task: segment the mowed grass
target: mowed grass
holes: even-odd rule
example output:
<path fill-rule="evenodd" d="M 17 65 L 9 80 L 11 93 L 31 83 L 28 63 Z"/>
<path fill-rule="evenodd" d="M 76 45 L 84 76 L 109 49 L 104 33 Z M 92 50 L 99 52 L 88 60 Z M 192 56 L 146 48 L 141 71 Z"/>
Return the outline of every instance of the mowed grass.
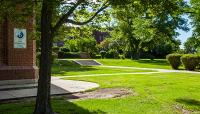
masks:
<path fill-rule="evenodd" d="M 144 70 L 132 69 L 116 68 L 108 68 L 97 66 L 81 66 L 74 63 L 73 62 L 72 60 L 57 60 L 53 65 L 52 71 L 52 75 L 55 76 L 66 76 L 83 75 L 100 74 L 111 74 L 116 73 L 114 74 L 119 73 L 129 73 L 146 72 L 155 72 L 157 71 L 149 70 Z"/>
<path fill-rule="evenodd" d="M 70 102 L 66 101 L 64 97 L 59 99 L 57 98 L 52 101 L 54 112 L 61 114 L 183 114 L 184 109 L 191 113 L 198 114 L 200 113 L 200 78 L 199 74 L 173 73 L 162 73 L 158 74 L 134 75 L 125 75 L 113 76 L 105 77 L 107 76 L 95 77 L 68 78 L 65 79 L 82 80 L 91 82 L 95 82 L 100 84 L 100 88 L 127 88 L 132 90 L 135 94 L 125 97 L 121 98 L 99 99 L 93 99 L 81 100 Z M 34 104 L 33 100 L 32 102 L 25 102 L 2 104 L 0 106 L 0 114 L 31 114 L 34 108 Z"/>
<path fill-rule="evenodd" d="M 126 88 L 132 90 L 134 94 L 129 96 L 120 98 L 98 99 L 76 100 L 78 101 L 69 102 L 65 97 L 59 98 L 53 98 L 52 102 L 52 106 L 55 112 L 61 114 L 191 114 L 200 114 L 200 74 L 182 73 L 157 73 L 155 74 L 136 74 L 108 76 L 85 77 L 63 78 L 69 80 L 79 80 L 93 82 L 100 84 L 100 88 Z M 110 72 L 110 73 L 115 72 L 116 73 L 128 72 L 127 69 L 117 69 L 117 71 L 108 68 L 104 69 L 94 67 L 82 67 L 72 63 L 73 62 L 65 60 L 61 62 L 61 68 L 63 72 L 59 72 L 60 63 L 58 62 L 53 65 L 53 73 L 56 75 L 64 75 L 62 74 L 71 75 L 78 75 L 86 73 L 98 73 L 98 74 Z M 17 103 L 0 103 L 0 114 L 32 114 L 34 109 L 35 101 L 22 101 Z M 99 59 L 98 61 L 102 62 L 104 65 L 117 66 L 131 66 L 136 67 L 157 68 L 161 68 L 170 69 L 170 67 L 165 60 L 155 60 L 158 62 L 150 63 L 141 63 L 137 61 L 127 60 L 109 60 L 107 59 L 103 60 Z M 160 63 L 158 61 L 164 61 Z M 149 61 L 147 60 L 141 60 L 144 61 Z M 92 68 L 92 70 L 87 70 L 90 69 Z"/>
<path fill-rule="evenodd" d="M 199 74 L 175 73 L 161 73 L 159 74 L 133 75 L 126 75 L 105 77 L 93 77 L 71 78 L 65 78 L 67 79 L 78 80 L 82 80 L 91 82 L 95 82 L 101 85 L 101 88 L 127 88 L 132 90 L 137 95 L 123 98 L 103 99 L 93 99 L 74 102 L 84 108 L 91 110 L 100 110 L 106 113 L 111 114 L 181 114 L 184 112 L 181 110 L 186 110 L 190 111 L 194 113 L 200 113 L 200 78 Z"/>
<path fill-rule="evenodd" d="M 123 59 L 97 59 L 97 61 L 98 61 L 104 65 L 113 66 L 129 66 L 134 67 L 149 68 L 154 68 L 167 69 L 171 69 L 171 68 L 168 62 L 164 59 L 157 59 L 153 60 L 147 59 L 135 60 L 127 59 L 121 60 Z"/>

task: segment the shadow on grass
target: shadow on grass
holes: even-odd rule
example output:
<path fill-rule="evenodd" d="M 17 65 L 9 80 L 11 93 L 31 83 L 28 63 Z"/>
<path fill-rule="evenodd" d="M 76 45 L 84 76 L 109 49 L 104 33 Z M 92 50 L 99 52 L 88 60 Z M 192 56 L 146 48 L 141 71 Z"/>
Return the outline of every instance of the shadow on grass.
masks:
<path fill-rule="evenodd" d="M 143 59 L 141 60 L 137 60 L 138 63 L 143 63 L 152 65 L 156 65 L 169 66 L 169 63 L 165 60 L 158 60 L 160 59 L 154 60 Z"/>
<path fill-rule="evenodd" d="M 52 100 L 52 104 L 53 110 L 56 114 L 106 114 L 106 112 L 104 112 L 98 109 L 99 110 L 89 110 L 75 104 L 75 103 L 67 101 L 66 99 L 62 98 L 56 98 Z M 35 102 L 31 101 L 14 101 L 16 102 L 2 103 L 0 105 L 0 114 L 32 114 L 34 110 L 35 104 Z"/>
<path fill-rule="evenodd" d="M 66 60 L 56 60 L 52 66 L 52 73 L 55 74 L 66 74 L 66 72 L 77 72 L 75 71 L 82 72 L 86 71 L 99 70 L 95 68 L 90 66 L 82 66 L 77 64 L 72 61 Z"/>
<path fill-rule="evenodd" d="M 191 99 L 183 98 L 179 98 L 181 99 L 177 99 L 175 100 L 176 102 L 188 105 L 196 106 L 200 106 L 200 101 L 199 100 Z"/>
<path fill-rule="evenodd" d="M 77 105 L 72 102 L 70 102 L 64 99 L 60 99 L 58 100 L 54 100 L 53 103 L 54 112 L 58 113 L 59 114 L 106 114 L 106 112 L 104 112 L 98 109 L 99 110 L 91 110 L 91 111 L 87 109 L 85 109 Z"/>

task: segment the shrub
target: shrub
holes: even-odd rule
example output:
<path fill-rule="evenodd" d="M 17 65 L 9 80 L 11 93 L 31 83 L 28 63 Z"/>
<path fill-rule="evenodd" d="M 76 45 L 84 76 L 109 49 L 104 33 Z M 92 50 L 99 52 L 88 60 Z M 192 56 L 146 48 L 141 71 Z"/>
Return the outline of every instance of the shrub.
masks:
<path fill-rule="evenodd" d="M 59 51 L 58 54 L 58 58 L 63 59 L 61 58 L 65 58 L 65 52 L 61 51 Z"/>
<path fill-rule="evenodd" d="M 98 54 L 94 52 L 90 52 L 89 54 L 91 58 L 97 59 L 101 59 L 101 55 Z"/>
<path fill-rule="evenodd" d="M 192 54 L 186 54 L 182 56 L 181 59 L 182 62 L 185 68 L 185 69 L 190 70 L 195 70 L 195 69 L 199 64 L 200 61 L 199 60 L 200 57 L 198 55 Z"/>
<path fill-rule="evenodd" d="M 125 55 L 124 53 L 125 57 L 126 58 L 131 59 L 132 53 L 134 52 L 129 51 L 125 51 Z"/>
<path fill-rule="evenodd" d="M 118 49 L 118 52 L 121 56 L 123 53 L 123 49 Z"/>
<path fill-rule="evenodd" d="M 150 54 L 148 58 L 151 60 L 154 60 L 155 58 L 156 57 Z M 179 57 L 179 59 L 180 59 L 180 58 Z"/>
<path fill-rule="evenodd" d="M 94 52 L 90 52 L 89 54 L 91 58 L 95 58 L 97 54 Z M 101 58 L 101 57 L 100 56 L 100 58 Z"/>
<path fill-rule="evenodd" d="M 59 51 L 58 54 L 58 58 L 62 59 L 63 58 L 80 58 L 80 54 L 79 53 L 71 52 L 67 52 Z"/>
<path fill-rule="evenodd" d="M 120 59 L 123 59 L 124 61 L 125 57 L 124 55 L 123 55 L 119 55 Z"/>
<path fill-rule="evenodd" d="M 96 55 L 90 58 L 97 59 L 101 59 L 101 55 Z"/>
<path fill-rule="evenodd" d="M 182 54 L 170 54 L 166 56 L 167 60 L 170 64 L 173 69 L 178 69 L 178 68 L 181 64 L 181 59 L 180 61 L 181 55 Z"/>
<path fill-rule="evenodd" d="M 107 53 L 106 53 L 105 57 L 108 58 L 113 58 L 118 59 L 119 57 L 120 59 L 119 54 L 116 50 L 111 50 Z"/>
<path fill-rule="evenodd" d="M 53 52 L 58 53 L 59 49 L 59 47 L 53 47 L 52 50 Z"/>
<path fill-rule="evenodd" d="M 106 54 L 106 51 L 100 51 L 101 58 L 104 59 Z"/>
<path fill-rule="evenodd" d="M 70 49 L 66 48 L 61 48 L 61 51 L 66 52 L 70 52 Z"/>

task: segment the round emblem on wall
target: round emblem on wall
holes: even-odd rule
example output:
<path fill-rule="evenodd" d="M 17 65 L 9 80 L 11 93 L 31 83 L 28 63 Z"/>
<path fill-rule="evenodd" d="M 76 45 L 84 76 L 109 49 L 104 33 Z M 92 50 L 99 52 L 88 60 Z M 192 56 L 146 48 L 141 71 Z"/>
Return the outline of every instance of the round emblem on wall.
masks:
<path fill-rule="evenodd" d="M 24 37 L 24 33 L 21 31 L 17 33 L 17 37 L 20 38 L 20 39 Z"/>

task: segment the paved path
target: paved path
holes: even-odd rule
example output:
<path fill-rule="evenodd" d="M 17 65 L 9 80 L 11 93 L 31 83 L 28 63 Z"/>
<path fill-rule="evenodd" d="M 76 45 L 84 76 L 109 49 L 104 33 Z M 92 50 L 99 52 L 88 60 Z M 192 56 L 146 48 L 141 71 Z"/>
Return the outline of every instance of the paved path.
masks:
<path fill-rule="evenodd" d="M 104 74 L 93 74 L 85 75 L 81 75 L 67 76 L 55 76 L 58 78 L 67 78 L 80 77 L 91 77 L 104 76 L 111 76 L 120 75 L 124 75 L 137 74 L 149 74 L 162 73 L 160 72 L 136 72 L 132 73 L 118 73 Z"/>
<path fill-rule="evenodd" d="M 51 91 L 51 95 L 59 95 L 73 93 L 80 92 L 95 88 L 99 87 L 99 85 L 95 83 L 81 81 L 63 80 L 58 78 L 52 77 Z M 1 86 L 0 91 L 0 101 L 7 100 L 25 98 L 31 97 L 35 97 L 37 93 L 37 88 L 33 87 L 34 86 L 38 86 L 35 84 L 29 84 L 25 85 L 20 85 L 20 89 L 19 87 L 18 89 L 19 85 L 7 85 Z M 32 86 L 32 89 L 31 87 Z"/>
<path fill-rule="evenodd" d="M 55 76 L 58 78 L 66 78 L 81 77 L 90 77 L 105 76 L 111 76 L 120 75 L 124 75 L 139 74 L 149 74 L 164 73 L 170 73 L 174 72 L 181 73 L 187 73 L 200 74 L 200 72 L 189 71 L 183 70 L 176 70 L 164 69 L 148 68 L 131 67 L 119 66 L 98 66 L 100 67 L 115 68 L 128 69 L 126 68 L 131 69 L 146 70 L 150 70 L 155 71 L 157 72 L 141 72 L 125 73 L 119 73 L 103 74 L 96 74 L 82 75 L 66 76 Z"/>
<path fill-rule="evenodd" d="M 200 74 L 200 72 L 191 71 L 181 70 L 175 70 L 165 69 L 151 68 L 146 68 L 132 67 L 118 66 L 98 66 L 101 67 L 114 68 L 123 68 L 127 69 L 127 68 L 131 69 L 135 69 L 146 70 L 154 70 L 160 72 L 166 72 L 164 73 L 171 72 L 184 73 L 189 73 Z"/>
<path fill-rule="evenodd" d="M 128 69 L 126 68 L 132 69 L 149 70 L 158 71 L 156 72 L 143 72 L 125 73 L 121 73 L 103 74 L 96 74 L 84 75 L 68 76 L 52 77 L 51 91 L 51 95 L 57 95 L 66 94 L 84 91 L 95 88 L 99 87 L 99 85 L 95 83 L 81 81 L 63 80 L 59 78 L 74 77 L 81 77 L 100 76 L 108 76 L 119 75 L 123 75 L 128 74 L 126 75 L 133 74 L 145 74 L 164 73 L 169 73 L 173 72 L 182 73 L 191 73 L 200 74 L 200 72 L 187 71 L 181 70 L 171 70 L 165 69 L 147 68 L 130 67 L 118 66 L 100 66 L 98 67 L 116 68 L 122 68 Z M 26 98 L 31 97 L 35 97 L 37 92 L 37 84 L 27 84 L 25 85 L 1 85 L 0 88 L 0 101 L 4 100 L 13 99 Z"/>

